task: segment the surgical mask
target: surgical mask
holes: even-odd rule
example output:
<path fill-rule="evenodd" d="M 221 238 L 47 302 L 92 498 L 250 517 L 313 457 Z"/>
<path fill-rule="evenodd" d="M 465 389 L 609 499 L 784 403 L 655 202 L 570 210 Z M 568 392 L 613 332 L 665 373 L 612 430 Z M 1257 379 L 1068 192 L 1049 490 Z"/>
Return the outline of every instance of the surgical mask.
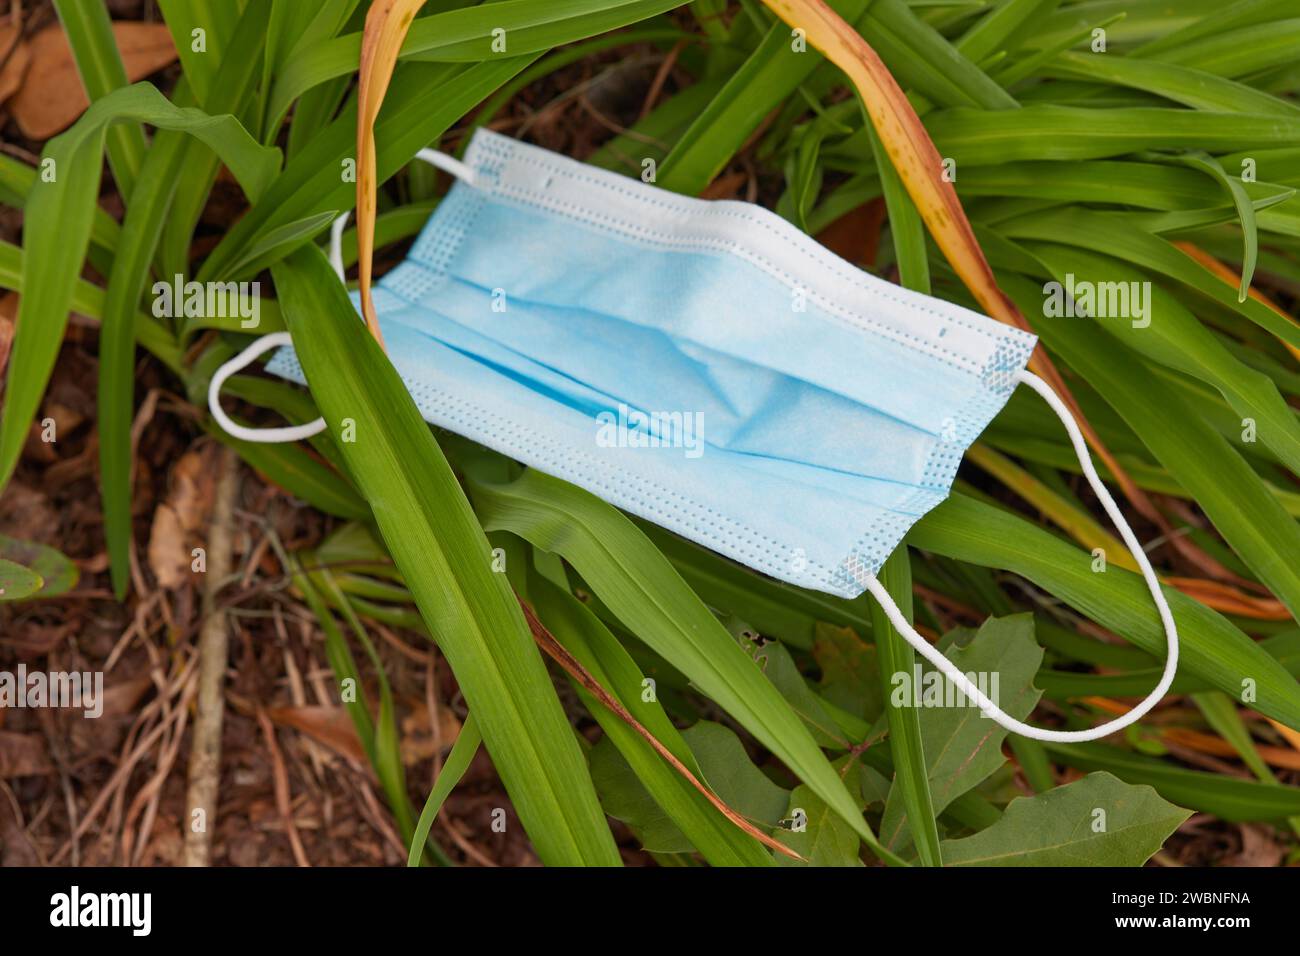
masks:
<path fill-rule="evenodd" d="M 1173 680 L 1178 653 L 1175 625 L 1149 562 L 1093 468 L 1078 428 L 1052 388 L 1024 369 L 1037 340 L 1030 334 L 941 300 L 902 289 L 857 269 L 769 211 L 752 204 L 686 198 L 480 129 L 461 162 L 425 149 L 419 156 L 458 177 L 403 262 L 378 282 L 373 297 L 389 356 L 425 419 L 578 486 L 621 508 L 779 580 L 849 598 L 869 589 L 910 644 L 1001 725 L 1026 736 L 1053 741 L 1095 740 L 1137 719 L 1159 701 Z M 1061 732 L 1036 729 L 1006 715 L 905 620 L 875 575 L 912 525 L 946 497 L 963 454 L 1019 385 L 1026 384 L 1048 401 L 1070 434 L 1086 476 L 1141 567 L 1164 624 L 1169 648 L 1164 676 L 1151 696 L 1122 718 L 1089 730 Z M 222 382 L 269 348 L 289 345 L 288 333 L 275 333 L 253 344 L 214 375 L 209 396 L 213 415 L 231 434 L 249 441 L 293 441 L 324 429 L 323 423 L 254 431 L 231 421 L 217 403 Z M 306 385 L 292 348 L 281 348 L 267 369 Z M 332 231 L 331 258 L 341 278 L 341 218 Z"/>

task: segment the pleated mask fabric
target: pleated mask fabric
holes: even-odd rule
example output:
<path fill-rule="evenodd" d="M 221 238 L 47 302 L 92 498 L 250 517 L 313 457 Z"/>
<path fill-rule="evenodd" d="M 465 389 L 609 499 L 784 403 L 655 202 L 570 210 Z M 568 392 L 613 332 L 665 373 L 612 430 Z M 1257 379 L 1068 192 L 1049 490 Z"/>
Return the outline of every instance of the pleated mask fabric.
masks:
<path fill-rule="evenodd" d="M 963 452 L 1007 401 L 1036 341 L 1031 335 L 949 303 L 909 292 L 857 269 L 761 206 L 691 199 L 480 129 L 464 157 L 474 183 L 458 181 L 431 218 L 404 262 L 378 282 L 374 301 L 391 359 L 426 419 L 579 486 L 633 513 L 780 580 L 848 597 L 857 595 L 914 522 L 946 497 Z M 305 382 L 290 348 L 269 364 L 270 372 Z"/>

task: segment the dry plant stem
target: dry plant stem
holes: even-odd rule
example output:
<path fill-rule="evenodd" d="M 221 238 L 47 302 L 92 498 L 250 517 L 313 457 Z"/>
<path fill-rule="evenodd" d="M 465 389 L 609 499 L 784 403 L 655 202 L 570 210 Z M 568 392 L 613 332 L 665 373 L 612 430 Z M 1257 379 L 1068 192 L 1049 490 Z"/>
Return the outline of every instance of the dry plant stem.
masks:
<path fill-rule="evenodd" d="M 1165 583 L 1174 587 L 1209 607 L 1221 612 L 1259 620 L 1283 621 L 1291 619 L 1290 611 L 1280 601 L 1270 598 L 1260 598 L 1242 593 L 1229 585 L 1215 581 L 1175 576 L 1162 577 Z"/>
<path fill-rule="evenodd" d="M 162 706 L 161 697 L 151 702 L 144 710 L 129 734 L 116 768 L 64 845 L 51 860 L 51 864 L 57 866 L 71 851 L 72 841 L 82 836 L 110 802 L 121 799 L 122 790 L 134 769 L 165 733 L 167 729 L 166 722 L 159 722 L 136 741 L 133 737 Z M 185 663 L 178 678 L 163 692 L 169 695 L 174 692 L 181 694 L 176 706 L 180 711 L 189 707 L 197 687 L 193 661 Z"/>
<path fill-rule="evenodd" d="M 233 449 L 223 448 L 218 460 L 219 472 L 207 551 L 207 570 L 202 601 L 203 623 L 200 634 L 198 696 L 188 775 L 183 862 L 187 866 L 209 866 L 211 851 L 210 829 L 215 826 L 221 750 L 221 736 L 224 713 L 224 681 L 228 658 L 228 634 L 226 613 L 218 608 L 217 592 L 222 582 L 231 574 L 233 541 L 233 516 L 239 476 L 239 460 Z M 202 810 L 203 826 L 195 828 L 195 809 Z"/>
<path fill-rule="evenodd" d="M 793 28 L 804 30 L 808 41 L 849 77 L 859 94 L 879 138 L 940 250 L 986 313 L 996 319 L 1030 332 L 1032 328 L 1011 300 L 999 288 L 952 185 L 941 177 L 942 160 L 911 104 L 878 55 L 853 28 L 821 0 L 763 0 L 770 9 Z M 1144 492 L 1136 485 L 1097 436 L 1041 346 L 1033 354 L 1028 366 L 1050 384 L 1070 409 L 1089 444 L 1107 465 L 1126 497 L 1143 516 L 1157 523 L 1163 520 Z"/>
<path fill-rule="evenodd" d="M 643 725 L 599 684 L 576 658 L 553 637 L 527 604 L 519 600 L 536 643 L 563 669 L 604 706 L 630 726 L 651 745 L 660 756 L 732 823 L 764 845 L 793 859 L 803 861 L 802 857 L 788 847 L 759 830 L 721 800 L 703 783 Z"/>
<path fill-rule="evenodd" d="M 272 759 L 274 791 L 277 807 L 297 865 L 304 868 L 311 866 L 301 841 L 293 814 L 288 772 L 275 736 L 275 730 L 264 708 L 259 706 L 256 711 L 256 717 Z"/>
<path fill-rule="evenodd" d="M 1189 728 L 1171 727 L 1161 731 L 1162 738 L 1212 756 L 1232 758 L 1238 757 L 1239 753 L 1232 744 L 1216 736 Z M 1289 770 L 1300 770 L 1300 754 L 1291 748 L 1256 744 L 1256 749 L 1263 760 L 1271 766 Z"/>
<path fill-rule="evenodd" d="M 1300 752 L 1300 731 L 1294 730 L 1271 718 L 1267 718 L 1269 724 L 1294 748 Z"/>
<path fill-rule="evenodd" d="M 425 0 L 376 0 L 366 16 L 359 67 L 357 142 L 357 196 L 356 209 L 359 279 L 359 289 L 363 315 L 370 332 L 382 347 L 384 343 L 373 304 L 371 291 L 375 224 L 377 208 L 377 163 L 374 126 L 391 78 L 402 43 L 416 14 Z"/>

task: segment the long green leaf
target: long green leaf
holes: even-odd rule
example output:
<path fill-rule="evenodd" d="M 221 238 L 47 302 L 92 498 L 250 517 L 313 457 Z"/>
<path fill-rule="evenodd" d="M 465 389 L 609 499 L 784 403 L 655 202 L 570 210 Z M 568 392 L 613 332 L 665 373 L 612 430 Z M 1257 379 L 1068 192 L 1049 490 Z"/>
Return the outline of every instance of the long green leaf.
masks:
<path fill-rule="evenodd" d="M 106 292 L 100 339 L 98 388 L 100 475 L 105 535 L 115 596 L 121 601 L 129 584 L 129 549 L 131 534 L 131 422 L 133 413 L 134 355 L 133 315 L 148 278 L 150 261 L 159 242 L 178 181 L 187 164 L 196 161 L 201 142 L 176 129 L 163 129 L 156 135 L 141 168 L 138 187 L 131 193 L 120 240 Z M 231 56 L 224 59 L 214 78 L 214 89 L 207 104 L 210 110 L 226 113 L 236 108 L 255 80 L 257 57 Z M 265 27 L 265 5 L 255 3 L 241 20 L 234 41 L 237 46 L 253 46 Z"/>
<path fill-rule="evenodd" d="M 126 86 L 128 82 L 124 66 L 119 55 L 106 4 L 81 0 L 55 0 L 54 5 L 67 37 L 88 100 L 93 103 L 115 90 Z M 132 195 L 137 178 L 140 174 L 146 147 L 144 133 L 138 123 L 122 123 L 109 130 L 106 137 L 109 164 L 121 195 L 127 199 Z"/>
<path fill-rule="evenodd" d="M 528 591 L 548 629 L 579 660 L 595 680 L 615 697 L 655 738 L 700 779 L 704 778 L 695 758 L 653 693 L 649 693 L 645 678 L 628 653 L 587 607 L 546 579 L 533 578 Z M 774 863 L 770 853 L 721 814 L 707 799 L 677 772 L 639 734 L 575 684 L 575 689 L 641 782 L 672 821 L 711 864 L 717 866 L 769 866 Z"/>
<path fill-rule="evenodd" d="M 115 91 L 95 102 L 72 128 L 47 144 L 44 155 L 54 173 L 52 180 L 37 179 L 27 204 L 23 272 L 23 293 L 17 318 L 4 416 L 0 423 L 0 488 L 5 486 L 16 465 L 28 427 L 44 391 L 65 329 L 77 277 L 89 243 L 105 132 L 115 122 L 146 122 L 160 128 L 185 132 L 207 143 L 220 155 L 251 197 L 259 197 L 279 165 L 279 151 L 257 145 L 233 116 L 211 116 L 198 110 L 176 108 L 148 84 L 138 84 Z"/>
<path fill-rule="evenodd" d="M 355 310 L 322 253 L 311 245 L 275 265 L 272 270 L 286 322 L 318 404 L 432 635 L 436 638 L 480 724 L 487 747 L 539 856 L 547 863 L 618 865 L 620 860 L 598 804 L 585 764 L 521 613 L 504 579 L 491 570 L 491 549 L 428 428 L 394 369 L 357 319 Z"/>
<path fill-rule="evenodd" d="M 419 817 L 410 845 L 407 866 L 419 867 L 432 825 L 445 800 L 462 778 L 478 751 L 482 738 L 474 717 L 471 713 L 463 723 L 460 732 L 437 777 Z"/>
<path fill-rule="evenodd" d="M 1092 571 L 1093 555 L 1074 547 L 1044 529 L 1012 513 L 956 493 L 925 516 L 908 534 L 911 546 L 955 559 L 1019 574 L 1147 652 L 1163 657 L 1166 640 L 1147 587 L 1140 577 L 1111 564 L 1103 574 Z M 1178 626 L 1180 641 L 1180 668 L 1235 697 L 1248 687 L 1258 692 L 1254 708 L 1290 726 L 1300 728 L 1300 684 L 1271 656 L 1220 614 L 1171 588 L 1163 589 Z"/>
<path fill-rule="evenodd" d="M 451 62 L 478 62 L 500 57 L 502 52 L 513 56 L 544 53 L 552 48 L 633 23 L 678 6 L 681 0 L 550 0 L 542 5 L 529 0 L 505 0 L 417 19 L 410 28 L 400 55 L 400 59 Z M 320 83 L 355 71 L 361 53 L 361 33 L 354 33 L 316 43 L 285 63 L 276 83 L 267 114 L 274 126 L 298 97 Z M 493 45 L 505 42 L 504 51 Z"/>
<path fill-rule="evenodd" d="M 1166 799 L 1181 806 L 1208 813 L 1232 822 L 1273 821 L 1300 814 L 1300 788 L 1275 786 L 1250 780 L 1181 768 L 1162 760 L 1145 756 L 1102 744 L 1087 743 L 1070 745 L 1044 744 L 1045 748 L 1061 763 L 1087 771 L 1106 771 L 1129 783 L 1150 785 Z"/>
<path fill-rule="evenodd" d="M 632 522 L 609 505 L 578 488 L 531 469 L 513 483 L 471 480 L 471 495 L 486 528 L 513 532 L 540 548 L 560 553 L 580 572 L 594 591 L 638 636 L 669 661 L 750 731 L 853 827 L 883 860 L 902 862 L 880 846 L 836 774 L 801 721 L 779 693 Z"/>
<path fill-rule="evenodd" d="M 891 751 L 896 773 L 894 784 L 900 794 L 911 836 L 922 864 L 928 866 L 942 866 L 935 809 L 931 795 L 928 769 L 921 732 L 920 709 L 913 700 L 895 707 L 893 696 L 896 675 L 904 675 L 909 681 L 916 665 L 915 652 L 892 626 L 882 609 L 874 601 L 870 607 L 891 744 Z M 912 618 L 911 573 L 905 544 L 886 560 L 878 577 L 908 619 Z"/>

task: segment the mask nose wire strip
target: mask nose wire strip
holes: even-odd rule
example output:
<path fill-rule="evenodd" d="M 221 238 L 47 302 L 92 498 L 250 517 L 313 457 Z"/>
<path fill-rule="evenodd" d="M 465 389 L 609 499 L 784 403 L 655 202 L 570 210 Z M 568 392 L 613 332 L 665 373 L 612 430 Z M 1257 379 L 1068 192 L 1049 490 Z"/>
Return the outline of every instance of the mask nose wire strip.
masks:
<path fill-rule="evenodd" d="M 220 366 L 213 375 L 208 392 L 208 403 L 211 414 L 220 426 L 233 437 L 256 443 L 287 443 L 311 437 L 325 430 L 327 426 L 323 417 L 302 425 L 254 429 L 243 426 L 232 420 L 220 406 L 220 390 L 231 375 L 244 369 L 262 354 L 271 349 L 291 345 L 291 338 L 288 332 L 269 333 L 256 340 L 236 356 Z M 473 169 L 457 159 L 435 150 L 425 148 L 418 151 L 415 157 L 444 171 L 471 186 L 476 185 L 476 176 Z M 332 267 L 342 283 L 345 274 L 341 248 L 342 235 L 350 214 L 345 211 L 331 223 L 328 259 Z"/>
<path fill-rule="evenodd" d="M 988 716 L 1007 730 L 1041 741 L 1068 743 L 1095 740 L 1109 735 L 1135 722 L 1152 709 L 1168 691 L 1176 674 L 1179 648 L 1176 625 L 1155 573 L 1146 555 L 1093 466 L 1085 441 L 1069 410 L 1046 382 L 1029 371 L 1021 371 L 1016 379 L 1037 392 L 1060 418 L 1068 433 L 1085 476 L 1137 563 L 1157 608 L 1167 639 L 1167 656 L 1163 674 L 1155 689 L 1139 704 L 1122 716 L 1096 727 L 1079 731 L 1058 731 L 1037 728 L 1011 717 L 1000 709 L 944 655 L 926 641 L 907 621 L 889 594 L 874 576 L 864 579 L 865 586 L 881 605 L 891 623 L 915 650 L 940 671 Z"/>

